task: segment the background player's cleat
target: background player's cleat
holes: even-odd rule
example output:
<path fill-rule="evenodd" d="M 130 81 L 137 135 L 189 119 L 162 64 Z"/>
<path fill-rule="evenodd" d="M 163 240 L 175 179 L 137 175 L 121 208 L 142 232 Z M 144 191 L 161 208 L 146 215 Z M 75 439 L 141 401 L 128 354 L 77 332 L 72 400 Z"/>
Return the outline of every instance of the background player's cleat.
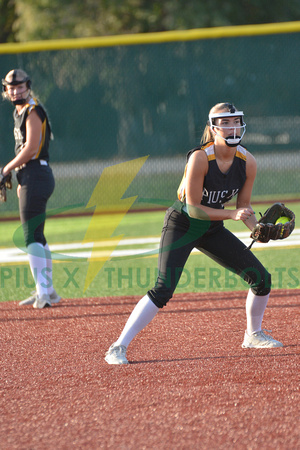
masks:
<path fill-rule="evenodd" d="M 127 348 L 125 346 L 112 344 L 107 352 L 105 357 L 105 361 L 109 364 L 113 364 L 117 365 L 124 364 L 129 364 L 129 363 L 126 357 L 126 352 Z"/>
<path fill-rule="evenodd" d="M 42 309 L 46 307 L 51 307 L 51 303 L 50 296 L 46 294 L 43 294 L 41 297 L 37 296 L 35 301 L 33 304 L 33 308 L 38 309 Z"/>
<path fill-rule="evenodd" d="M 268 348 L 283 347 L 283 344 L 270 336 L 265 334 L 264 331 L 266 331 L 270 333 L 272 331 L 267 330 L 264 330 L 256 332 L 249 336 L 247 332 L 245 330 L 245 332 L 244 340 L 242 346 L 244 348 Z"/>
<path fill-rule="evenodd" d="M 23 306 L 24 305 L 32 305 L 35 301 L 37 296 L 37 292 L 35 291 L 33 291 L 31 296 L 24 300 L 19 303 L 19 304 Z"/>
<path fill-rule="evenodd" d="M 60 303 L 58 302 L 62 299 L 61 298 L 57 293 L 55 290 L 50 294 L 50 298 L 51 304 L 55 304 Z"/>
<path fill-rule="evenodd" d="M 37 297 L 37 292 L 35 291 L 33 291 L 31 296 L 28 298 L 24 300 L 19 303 L 21 305 L 33 305 Z M 61 298 L 54 289 L 53 293 L 50 294 L 50 298 L 51 304 L 58 304 L 61 299 Z"/>

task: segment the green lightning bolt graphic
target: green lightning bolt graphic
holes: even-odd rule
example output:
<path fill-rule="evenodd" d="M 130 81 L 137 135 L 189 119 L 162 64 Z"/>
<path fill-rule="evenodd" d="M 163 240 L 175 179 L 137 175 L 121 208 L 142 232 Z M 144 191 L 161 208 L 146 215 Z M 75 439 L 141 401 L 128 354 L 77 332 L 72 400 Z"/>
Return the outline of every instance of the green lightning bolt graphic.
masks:
<path fill-rule="evenodd" d="M 82 242 L 92 242 L 93 246 L 92 253 L 90 258 L 85 282 L 84 293 L 110 256 L 102 257 L 97 257 L 97 252 L 94 248 L 96 241 L 111 241 L 111 254 L 122 238 L 122 236 L 111 238 L 114 231 L 117 227 L 138 196 L 122 199 L 123 195 L 149 156 L 147 156 L 105 168 L 92 194 L 86 207 L 88 208 L 95 207 L 94 212 L 85 236 Z"/>

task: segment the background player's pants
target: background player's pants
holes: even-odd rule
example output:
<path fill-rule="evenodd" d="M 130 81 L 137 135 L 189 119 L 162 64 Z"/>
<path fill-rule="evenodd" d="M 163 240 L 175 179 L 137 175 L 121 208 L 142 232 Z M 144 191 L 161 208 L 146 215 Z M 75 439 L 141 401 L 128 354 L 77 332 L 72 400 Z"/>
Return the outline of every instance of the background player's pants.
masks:
<path fill-rule="evenodd" d="M 154 288 L 148 291 L 148 295 L 157 307 L 162 308 L 168 301 L 172 297 L 181 275 L 186 262 L 193 248 L 198 249 L 222 266 L 242 277 L 249 285 L 253 293 L 258 296 L 265 296 L 270 293 L 271 277 L 264 267 L 251 251 L 233 234 L 225 228 L 221 222 L 213 223 L 209 229 L 209 222 L 192 219 L 185 213 L 179 212 L 173 208 L 169 208 L 166 213 L 161 237 L 158 264 L 158 277 Z"/>
<path fill-rule="evenodd" d="M 46 246 L 46 240 L 44 234 L 44 228 L 46 213 L 46 208 L 47 202 L 53 192 L 55 184 L 53 174 L 51 169 L 49 166 L 41 165 L 38 160 L 34 161 L 30 161 L 26 166 L 17 173 L 17 178 L 21 187 L 19 199 L 19 207 L 21 223 L 22 223 L 26 247 L 34 242 L 38 242 Z"/>
<path fill-rule="evenodd" d="M 41 165 L 37 159 L 28 163 L 25 168 L 21 169 L 17 174 L 18 181 L 21 186 L 19 201 L 20 216 L 24 234 L 25 244 L 27 249 L 31 271 L 34 278 L 38 295 L 49 294 L 53 292 L 52 273 L 52 262 L 51 255 L 44 233 L 44 229 L 46 214 L 46 208 L 47 202 L 53 192 L 55 184 L 51 168 L 47 165 Z"/>

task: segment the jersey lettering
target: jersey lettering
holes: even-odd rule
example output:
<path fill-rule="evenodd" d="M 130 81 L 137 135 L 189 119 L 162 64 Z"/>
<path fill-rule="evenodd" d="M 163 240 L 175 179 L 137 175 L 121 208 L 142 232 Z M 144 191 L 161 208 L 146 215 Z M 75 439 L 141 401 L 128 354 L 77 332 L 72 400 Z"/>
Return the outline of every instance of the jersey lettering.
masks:
<path fill-rule="evenodd" d="M 210 142 L 194 149 L 189 152 L 187 156 L 187 162 L 182 180 L 181 181 L 177 194 L 180 201 L 185 203 L 186 199 L 186 174 L 189 157 L 194 151 L 202 150 L 206 152 L 209 166 L 207 174 L 205 175 L 203 187 L 201 205 L 208 206 L 217 209 L 222 209 L 225 203 L 231 200 L 240 191 L 244 184 L 246 179 L 246 165 L 247 153 L 245 148 L 240 145 L 238 147 L 230 169 L 225 173 L 221 172 L 217 163 L 214 151 L 214 144 Z"/>
<path fill-rule="evenodd" d="M 226 202 L 228 201 L 232 198 L 238 193 L 239 189 L 232 189 L 229 194 L 229 190 L 217 191 L 212 191 L 208 192 L 208 191 L 205 187 L 203 190 L 203 198 L 205 198 L 205 202 L 207 205 L 220 203 L 224 203 L 224 199 Z"/>
<path fill-rule="evenodd" d="M 14 135 L 15 141 L 22 141 L 23 139 L 23 137 L 20 129 L 18 128 L 14 128 Z"/>

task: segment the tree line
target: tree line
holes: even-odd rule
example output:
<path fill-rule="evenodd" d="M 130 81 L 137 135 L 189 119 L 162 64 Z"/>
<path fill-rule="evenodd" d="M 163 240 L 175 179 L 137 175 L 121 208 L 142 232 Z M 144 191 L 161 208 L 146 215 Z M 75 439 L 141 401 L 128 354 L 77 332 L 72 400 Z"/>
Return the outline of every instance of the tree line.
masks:
<path fill-rule="evenodd" d="M 0 43 L 55 39 L 102 36 L 121 34 L 154 32 L 223 26 L 266 23 L 284 22 L 300 20 L 300 0 L 271 0 L 162 0 L 34 0 L 0 0 Z"/>

